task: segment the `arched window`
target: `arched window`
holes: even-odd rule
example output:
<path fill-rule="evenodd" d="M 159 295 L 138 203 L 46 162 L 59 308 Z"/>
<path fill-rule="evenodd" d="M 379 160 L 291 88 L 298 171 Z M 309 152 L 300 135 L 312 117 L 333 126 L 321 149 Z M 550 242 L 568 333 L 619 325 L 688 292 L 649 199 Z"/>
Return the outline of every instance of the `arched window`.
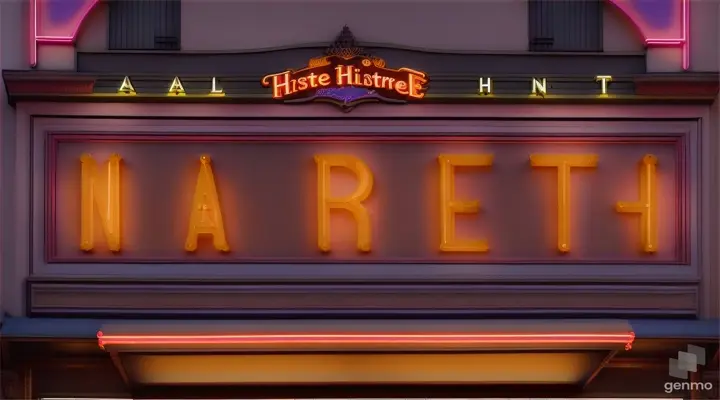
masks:
<path fill-rule="evenodd" d="M 109 0 L 109 22 L 108 49 L 113 50 L 180 50 L 180 44 L 181 4 L 180 0 Z"/>
<path fill-rule="evenodd" d="M 603 52 L 603 14 L 604 0 L 529 0 L 529 51 L 581 52 Z"/>

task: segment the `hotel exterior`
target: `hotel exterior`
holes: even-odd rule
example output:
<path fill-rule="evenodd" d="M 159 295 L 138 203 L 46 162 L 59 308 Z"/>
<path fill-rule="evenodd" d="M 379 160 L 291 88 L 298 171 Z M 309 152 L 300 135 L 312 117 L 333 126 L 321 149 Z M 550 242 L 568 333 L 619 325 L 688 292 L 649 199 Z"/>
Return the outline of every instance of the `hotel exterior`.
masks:
<path fill-rule="evenodd" d="M 693 0 L 640 0 L 352 1 L 309 1 L 83 0 L 71 1 L 25 0 L 0 3 L 0 62 L 4 100 L 0 108 L 1 248 L 1 388 L 3 398 L 518 398 L 623 397 L 718 399 L 719 235 L 718 137 L 719 4 Z"/>

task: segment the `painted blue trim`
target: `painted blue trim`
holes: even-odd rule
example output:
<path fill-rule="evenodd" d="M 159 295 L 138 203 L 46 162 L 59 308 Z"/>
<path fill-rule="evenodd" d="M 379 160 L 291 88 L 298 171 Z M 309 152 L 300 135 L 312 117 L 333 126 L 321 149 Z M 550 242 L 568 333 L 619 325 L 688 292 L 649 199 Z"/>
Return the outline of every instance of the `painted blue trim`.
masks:
<path fill-rule="evenodd" d="M 158 324 L 158 320 L 115 320 L 81 319 L 39 318 L 13 317 L 6 317 L 0 330 L 0 336 L 7 338 L 40 338 L 71 339 L 93 339 L 104 324 L 116 324 L 120 323 L 139 324 Z M 720 320 L 716 319 L 708 320 L 663 320 L 633 319 L 628 321 L 636 335 L 636 339 L 720 339 Z M 161 321 L 170 323 L 207 324 L 209 321 L 199 320 Z"/>
<path fill-rule="evenodd" d="M 720 336 L 720 319 L 698 320 L 638 320 L 632 319 L 628 321 L 636 335 L 636 339 L 713 339 L 717 340 Z"/>
<path fill-rule="evenodd" d="M 6 317 L 0 330 L 0 336 L 7 338 L 44 338 L 67 339 L 92 339 L 97 337 L 97 333 L 103 323 L 103 320 L 45 318 Z"/>

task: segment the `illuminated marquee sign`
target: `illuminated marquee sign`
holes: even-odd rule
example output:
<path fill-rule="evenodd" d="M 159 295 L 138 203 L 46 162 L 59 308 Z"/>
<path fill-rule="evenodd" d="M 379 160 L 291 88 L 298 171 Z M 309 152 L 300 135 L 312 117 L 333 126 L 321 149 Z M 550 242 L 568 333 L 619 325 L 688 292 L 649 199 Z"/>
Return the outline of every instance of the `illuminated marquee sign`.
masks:
<path fill-rule="evenodd" d="M 333 102 L 344 108 L 351 108 L 360 103 L 368 101 L 402 102 L 424 98 L 428 77 L 422 72 L 407 68 L 393 69 L 385 68 L 385 61 L 376 57 L 355 56 L 352 52 L 350 56 L 332 55 L 311 60 L 308 67 L 297 71 L 290 70 L 265 76 L 262 80 L 263 86 L 271 88 L 273 98 L 288 101 L 302 101 L 321 100 Z"/>
<path fill-rule="evenodd" d="M 409 68 L 390 69 L 386 67 L 385 60 L 368 54 L 356 44 L 354 37 L 346 25 L 336 40 L 327 51 L 325 55 L 311 59 L 306 67 L 296 71 L 288 70 L 268 75 L 261 79 L 262 86 L 271 88 L 273 98 L 287 102 L 327 101 L 336 104 L 347 112 L 360 103 L 372 101 L 380 101 L 390 103 L 404 103 L 410 100 L 418 100 L 425 97 L 429 77 L 423 72 Z"/>
<path fill-rule="evenodd" d="M 121 154 L 114 154 L 112 137 L 88 142 L 72 139 L 57 143 L 55 183 L 51 221 L 51 259 L 115 257 L 122 260 L 150 260 L 192 257 L 210 260 L 291 260 L 354 259 L 375 262 L 384 260 L 461 261 L 491 261 L 575 259 L 626 260 L 647 256 L 659 262 L 675 262 L 682 252 L 680 199 L 677 150 L 673 143 L 597 143 L 590 146 L 570 142 L 534 143 L 488 139 L 449 139 L 439 144 L 401 137 L 388 142 L 329 139 L 298 143 L 296 137 L 240 138 L 195 143 L 182 136 L 162 144 L 138 137 L 123 145 Z M 403 142 L 404 150 L 398 153 L 397 142 Z M 157 146 L 164 146 L 159 160 Z"/>

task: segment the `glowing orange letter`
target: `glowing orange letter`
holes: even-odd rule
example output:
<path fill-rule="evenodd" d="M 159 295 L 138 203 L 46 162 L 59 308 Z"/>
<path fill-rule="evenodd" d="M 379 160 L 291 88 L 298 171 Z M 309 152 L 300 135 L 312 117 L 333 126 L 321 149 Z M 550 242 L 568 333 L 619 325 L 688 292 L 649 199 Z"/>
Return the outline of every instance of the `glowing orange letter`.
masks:
<path fill-rule="evenodd" d="M 455 167 L 477 167 L 492 166 L 493 156 L 486 154 L 471 154 L 465 155 L 447 154 L 438 156 L 440 167 L 440 193 L 441 237 L 440 250 L 444 252 L 486 252 L 489 248 L 486 240 L 458 240 L 455 236 L 455 216 L 460 213 L 469 214 L 478 213 L 480 205 L 478 201 L 463 201 L 455 199 Z"/>
<path fill-rule="evenodd" d="M 558 172 L 558 249 L 562 252 L 570 252 L 570 226 L 569 222 L 570 208 L 570 171 L 572 167 L 597 167 L 598 156 L 591 154 L 556 155 L 550 154 L 533 154 L 529 156 L 532 167 L 556 167 Z"/>
<path fill-rule="evenodd" d="M 199 158 L 201 164 L 194 195 L 192 208 L 190 216 L 189 228 L 185 246 L 185 251 L 192 252 L 197 249 L 198 235 L 203 234 L 212 235 L 215 249 L 225 252 L 230 250 L 225 234 L 220 204 L 218 196 L 211 164 L 211 160 L 209 156 L 204 155 Z"/>
<path fill-rule="evenodd" d="M 111 155 L 107 163 L 107 174 L 98 173 L 96 161 L 89 154 L 85 154 L 80 157 L 81 165 L 81 213 L 80 248 L 84 251 L 91 251 L 94 247 L 94 212 L 96 208 L 101 220 L 101 225 L 110 251 L 117 252 L 121 250 L 120 221 L 120 165 L 121 157 L 116 154 Z M 102 191 L 99 186 L 104 180 L 105 186 Z"/>
<path fill-rule="evenodd" d="M 656 172 L 657 158 L 653 155 L 648 154 L 643 157 L 640 163 L 640 180 L 639 185 L 640 199 L 635 202 L 618 202 L 616 205 L 616 211 L 623 213 L 639 213 L 641 216 L 640 222 L 641 230 L 641 241 L 644 252 L 652 253 L 657 251 L 658 224 L 657 223 L 657 189 Z"/>
<path fill-rule="evenodd" d="M 361 203 L 368 198 L 371 193 L 373 184 L 373 176 L 367 165 L 360 159 L 351 155 L 315 155 L 315 160 L 317 164 L 318 182 L 318 248 L 325 253 L 331 251 L 330 238 L 330 209 L 343 209 L 348 211 L 352 214 L 358 225 L 357 246 L 360 251 L 367 252 L 371 251 L 371 232 L 368 211 Z M 348 169 L 354 173 L 358 179 L 359 183 L 355 192 L 345 198 L 333 198 L 330 189 L 330 176 L 332 167 L 340 167 Z"/>

